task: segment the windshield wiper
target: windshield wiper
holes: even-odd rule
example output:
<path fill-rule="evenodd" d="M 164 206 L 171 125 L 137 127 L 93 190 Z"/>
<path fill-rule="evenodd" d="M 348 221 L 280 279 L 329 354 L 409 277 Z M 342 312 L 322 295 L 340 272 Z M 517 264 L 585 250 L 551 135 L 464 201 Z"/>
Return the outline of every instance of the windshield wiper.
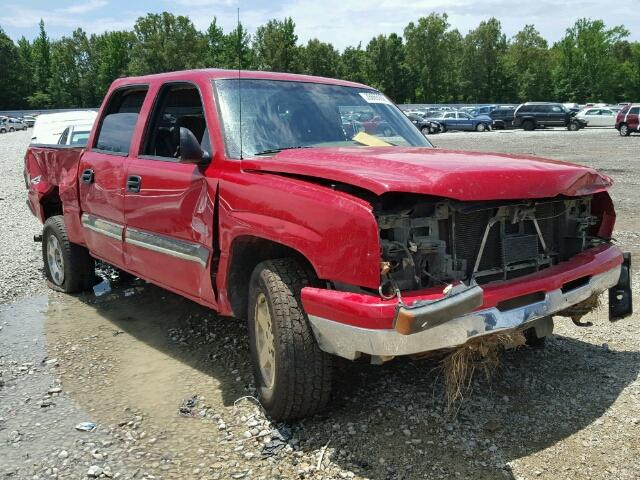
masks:
<path fill-rule="evenodd" d="M 284 147 L 271 149 L 269 149 L 259 152 L 253 154 L 256 156 L 265 155 L 278 153 L 284 150 L 311 148 L 313 148 L 310 146 L 292 146 L 288 147 Z"/>

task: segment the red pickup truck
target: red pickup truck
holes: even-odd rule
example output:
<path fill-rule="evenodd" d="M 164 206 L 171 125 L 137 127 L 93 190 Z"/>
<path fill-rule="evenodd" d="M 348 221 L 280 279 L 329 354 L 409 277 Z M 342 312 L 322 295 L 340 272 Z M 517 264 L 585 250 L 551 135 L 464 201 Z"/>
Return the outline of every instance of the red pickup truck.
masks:
<path fill-rule="evenodd" d="M 25 176 L 30 210 L 45 224 L 41 238 L 46 277 L 53 289 L 75 293 L 93 286 L 95 258 L 229 316 L 248 319 L 251 354 L 260 401 L 275 419 L 295 419 L 310 415 L 327 405 L 330 393 L 333 355 L 353 359 L 364 356 L 377 364 L 399 356 L 453 348 L 481 336 L 501 331 L 524 330 L 530 343 L 539 343 L 553 331 L 552 315 L 581 316 L 592 298 L 610 288 L 610 318 L 619 318 L 630 314 L 629 257 L 611 243 L 615 212 L 607 190 L 612 180 L 589 168 L 540 158 L 436 149 L 384 95 L 364 85 L 331 79 L 275 73 L 198 70 L 119 79 L 110 87 L 85 148 L 33 144 L 25 155 Z M 388 123 L 388 131 L 373 133 L 344 129 L 349 114 L 366 111 Z"/>

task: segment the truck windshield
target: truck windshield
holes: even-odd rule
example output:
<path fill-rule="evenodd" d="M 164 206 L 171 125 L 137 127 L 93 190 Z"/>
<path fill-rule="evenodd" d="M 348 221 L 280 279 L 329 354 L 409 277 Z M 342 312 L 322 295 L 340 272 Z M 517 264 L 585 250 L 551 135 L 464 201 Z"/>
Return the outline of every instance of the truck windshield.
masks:
<path fill-rule="evenodd" d="M 241 158 L 240 145 L 243 156 L 272 154 L 284 149 L 309 147 L 336 146 L 415 146 L 428 147 L 432 146 L 403 113 L 382 94 L 372 89 L 303 82 L 251 79 L 225 79 L 214 81 L 223 125 L 227 154 L 232 158 Z"/>

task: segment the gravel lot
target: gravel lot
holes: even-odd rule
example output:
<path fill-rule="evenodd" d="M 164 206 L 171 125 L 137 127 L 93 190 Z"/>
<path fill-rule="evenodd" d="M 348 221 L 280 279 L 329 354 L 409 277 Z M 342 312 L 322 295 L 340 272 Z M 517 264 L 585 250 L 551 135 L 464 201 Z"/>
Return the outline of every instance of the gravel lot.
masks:
<path fill-rule="evenodd" d="M 580 329 L 564 318 L 556 320 L 556 332 L 544 350 L 524 349 L 505 353 L 499 374 L 491 381 L 477 377 L 456 418 L 446 415 L 437 360 L 397 360 L 382 367 L 340 362 L 334 398 L 327 413 L 292 425 L 272 424 L 249 397 L 253 393 L 245 324 L 216 317 L 212 312 L 148 284 L 113 281 L 112 290 L 102 295 L 64 296 L 47 291 L 42 278 L 39 245 L 31 240 L 40 227 L 26 209 L 21 161 L 31 132 L 0 135 L 1 199 L 3 210 L 0 279 L 0 478 L 23 479 L 120 478 L 191 479 L 364 478 L 377 479 L 459 478 L 478 479 L 637 479 L 640 468 L 640 315 L 610 325 L 604 308 L 589 318 L 594 326 Z M 617 239 L 622 247 L 639 257 L 640 137 L 621 138 L 612 130 L 585 130 L 575 133 L 557 130 L 528 132 L 448 133 L 431 138 L 438 147 L 534 154 L 592 165 L 615 179 L 613 194 L 618 210 Z M 92 432 L 77 431 L 74 426 L 87 420 L 98 424 Z M 634 268 L 636 286 L 640 280 Z"/>

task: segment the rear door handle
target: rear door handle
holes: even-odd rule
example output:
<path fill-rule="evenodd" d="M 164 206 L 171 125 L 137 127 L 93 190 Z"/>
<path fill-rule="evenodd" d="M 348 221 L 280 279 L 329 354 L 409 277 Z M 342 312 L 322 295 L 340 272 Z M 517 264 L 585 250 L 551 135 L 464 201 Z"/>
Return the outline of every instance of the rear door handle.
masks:
<path fill-rule="evenodd" d="M 90 184 L 94 182 L 94 171 L 91 169 L 87 169 L 82 172 L 81 179 L 83 183 Z"/>
<path fill-rule="evenodd" d="M 126 185 L 127 191 L 136 193 L 140 191 L 141 185 L 141 177 L 136 175 L 131 175 L 127 177 L 127 183 Z"/>

